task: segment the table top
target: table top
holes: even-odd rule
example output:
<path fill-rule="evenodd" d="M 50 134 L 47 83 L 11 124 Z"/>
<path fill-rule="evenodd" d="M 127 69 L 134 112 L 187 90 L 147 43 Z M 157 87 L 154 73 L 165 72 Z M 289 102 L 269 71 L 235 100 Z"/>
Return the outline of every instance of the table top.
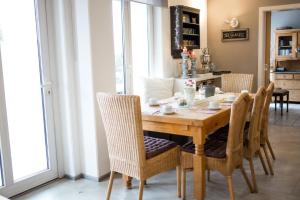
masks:
<path fill-rule="evenodd" d="M 187 125 L 201 126 L 210 121 L 215 117 L 226 116 L 230 115 L 231 108 L 231 104 L 225 101 L 228 96 L 233 95 L 232 94 L 218 94 L 214 96 L 208 98 L 204 98 L 204 97 L 200 95 L 196 96 L 194 104 L 191 108 L 185 107 L 179 107 L 177 101 L 174 97 L 160 101 L 160 105 L 169 104 L 174 108 L 175 112 L 174 114 L 168 115 L 164 114 L 160 112 L 160 106 L 150 106 L 146 104 L 142 106 L 142 115 L 143 121 L 149 121 L 170 123 L 174 123 L 178 124 Z M 219 101 L 221 109 L 217 110 L 209 110 L 208 105 L 210 101 Z M 237 96 L 240 94 L 234 94 Z"/>

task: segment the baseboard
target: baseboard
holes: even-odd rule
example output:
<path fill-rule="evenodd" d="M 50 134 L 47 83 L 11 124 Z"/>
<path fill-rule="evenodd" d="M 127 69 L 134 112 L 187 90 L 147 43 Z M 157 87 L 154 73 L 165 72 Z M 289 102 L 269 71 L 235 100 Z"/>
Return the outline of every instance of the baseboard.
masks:
<path fill-rule="evenodd" d="M 84 174 L 80 174 L 76 176 L 64 175 L 64 178 L 71 180 L 74 180 L 75 181 L 82 178 L 98 182 L 101 182 L 107 180 L 107 179 L 110 175 L 110 172 L 103 175 L 104 176 L 97 177 Z"/>
<path fill-rule="evenodd" d="M 75 181 L 84 177 L 83 174 L 78 174 L 80 175 L 73 176 L 66 174 L 65 173 L 64 178 Z"/>

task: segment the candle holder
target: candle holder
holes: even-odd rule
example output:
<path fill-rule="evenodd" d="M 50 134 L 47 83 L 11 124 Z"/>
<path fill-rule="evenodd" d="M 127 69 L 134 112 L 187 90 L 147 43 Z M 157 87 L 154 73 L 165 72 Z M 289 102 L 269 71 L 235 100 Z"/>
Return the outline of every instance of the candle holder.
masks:
<path fill-rule="evenodd" d="M 188 76 L 188 66 L 189 54 L 185 51 L 184 50 L 181 54 L 182 58 L 182 65 L 181 63 L 182 73 L 181 78 L 184 79 L 190 78 Z"/>
<path fill-rule="evenodd" d="M 196 78 L 197 71 L 196 68 L 197 68 L 196 63 L 196 59 L 192 58 L 191 61 L 191 76 L 192 78 Z"/>

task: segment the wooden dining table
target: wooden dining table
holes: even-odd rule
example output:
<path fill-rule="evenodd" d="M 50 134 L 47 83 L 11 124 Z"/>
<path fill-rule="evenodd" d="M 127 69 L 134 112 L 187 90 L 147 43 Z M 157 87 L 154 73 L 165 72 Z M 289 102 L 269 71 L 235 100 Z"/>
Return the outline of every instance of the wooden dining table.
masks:
<path fill-rule="evenodd" d="M 229 94 L 220 94 L 207 98 L 196 97 L 196 99 L 193 106 L 185 108 L 177 106 L 177 101 L 175 97 L 163 100 L 159 104 L 169 104 L 176 108 L 174 114 L 167 115 L 160 112 L 160 107 L 156 106 L 142 105 L 142 117 L 143 129 L 147 131 L 172 134 L 192 137 L 195 147 L 195 151 L 193 159 L 194 177 L 194 197 L 198 200 L 203 200 L 205 197 L 206 179 L 205 175 L 206 161 L 204 150 L 204 146 L 207 136 L 218 129 L 227 125 L 230 119 L 231 105 L 230 103 L 226 103 L 225 100 Z M 210 101 L 219 101 L 221 109 L 217 110 L 209 110 L 208 105 Z M 131 186 L 131 179 L 128 177 L 124 177 L 125 184 L 129 187 Z"/>

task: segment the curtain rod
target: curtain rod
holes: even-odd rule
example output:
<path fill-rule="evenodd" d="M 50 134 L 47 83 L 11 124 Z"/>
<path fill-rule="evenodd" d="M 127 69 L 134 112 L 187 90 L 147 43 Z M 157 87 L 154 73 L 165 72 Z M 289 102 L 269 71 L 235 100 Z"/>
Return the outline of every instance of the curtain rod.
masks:
<path fill-rule="evenodd" d="M 142 3 L 155 6 L 166 7 L 168 6 L 168 0 L 124 0 L 129 2 L 130 1 L 141 3 Z"/>

